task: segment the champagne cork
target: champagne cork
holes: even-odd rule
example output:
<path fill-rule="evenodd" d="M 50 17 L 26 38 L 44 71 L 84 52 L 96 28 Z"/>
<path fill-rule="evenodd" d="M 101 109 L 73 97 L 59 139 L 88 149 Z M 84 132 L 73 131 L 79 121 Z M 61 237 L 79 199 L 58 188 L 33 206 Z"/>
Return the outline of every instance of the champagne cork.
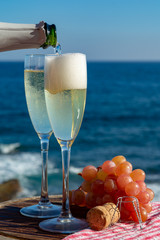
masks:
<path fill-rule="evenodd" d="M 97 206 L 89 210 L 87 214 L 87 221 L 89 224 L 89 226 L 94 230 L 98 230 L 96 231 L 102 230 L 106 228 L 111 224 L 117 223 L 120 218 L 120 214 L 119 210 L 114 203 L 107 203 L 102 206 Z"/>
<path fill-rule="evenodd" d="M 111 220 L 111 224 L 113 224 L 117 222 L 118 222 L 118 221 L 120 218 L 120 213 L 118 207 L 113 203 L 107 203 L 102 206 L 109 212 Z"/>
<path fill-rule="evenodd" d="M 106 228 L 110 225 L 111 221 L 110 215 L 108 211 L 105 207 L 101 206 L 96 206 L 98 207 L 95 207 L 89 210 L 87 214 L 87 220 L 91 229 L 99 231 L 100 230 L 102 230 Z"/>

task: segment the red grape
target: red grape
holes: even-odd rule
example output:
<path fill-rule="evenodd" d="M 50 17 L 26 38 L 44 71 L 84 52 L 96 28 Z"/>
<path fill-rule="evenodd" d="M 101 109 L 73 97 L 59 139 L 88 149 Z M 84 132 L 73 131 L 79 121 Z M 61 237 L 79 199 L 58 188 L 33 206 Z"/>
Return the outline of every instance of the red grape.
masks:
<path fill-rule="evenodd" d="M 102 180 L 96 179 L 96 180 L 92 182 L 91 187 L 91 193 L 92 191 L 94 195 L 100 196 L 104 195 L 104 182 Z"/>
<path fill-rule="evenodd" d="M 138 199 L 141 203 L 146 204 L 150 201 L 150 196 L 148 192 L 146 191 L 142 192 L 139 192 L 139 194 L 137 196 Z"/>
<path fill-rule="evenodd" d="M 131 171 L 133 168 L 133 167 L 131 163 L 127 161 L 128 166 L 129 164 Z"/>
<path fill-rule="evenodd" d="M 86 207 L 91 208 L 95 206 L 96 206 L 96 197 L 92 192 L 88 192 L 86 195 L 85 202 L 86 200 Z"/>
<path fill-rule="evenodd" d="M 113 202 L 114 199 L 113 198 L 110 194 L 105 194 L 103 197 L 102 202 L 103 200 L 103 204 L 110 202 Z"/>
<path fill-rule="evenodd" d="M 103 198 L 98 196 L 96 199 L 96 206 L 103 205 Z"/>
<path fill-rule="evenodd" d="M 111 179 L 116 181 L 117 180 L 117 176 L 113 174 L 109 175 L 104 179 L 106 180 L 107 179 Z"/>
<path fill-rule="evenodd" d="M 114 156 L 116 157 L 112 158 L 112 160 L 116 165 L 117 166 L 123 162 L 127 161 L 125 160 L 127 159 L 123 156 L 121 155 L 117 155 L 119 156 Z"/>
<path fill-rule="evenodd" d="M 126 195 L 124 191 L 120 190 L 118 190 L 114 192 L 114 196 L 113 194 L 115 204 L 117 204 L 118 198 L 122 197 Z"/>
<path fill-rule="evenodd" d="M 91 190 L 91 182 L 84 180 L 81 185 L 82 190 L 86 192 L 90 192 Z"/>
<path fill-rule="evenodd" d="M 148 204 L 141 204 L 140 202 L 140 206 L 141 206 L 146 209 L 147 213 L 150 213 L 152 210 L 152 206 L 151 202 L 146 203 Z"/>
<path fill-rule="evenodd" d="M 140 213 L 142 222 L 145 222 L 147 220 L 148 216 L 146 209 L 140 206 L 139 209 L 140 209 Z M 138 223 L 139 221 L 139 220 L 135 211 L 131 212 L 131 214 L 133 221 Z M 138 215 L 139 217 L 139 213 L 138 211 Z"/>
<path fill-rule="evenodd" d="M 69 201 L 70 205 L 73 205 L 75 203 L 72 201 L 72 197 L 75 190 L 70 190 L 69 193 Z"/>
<path fill-rule="evenodd" d="M 72 201 L 76 204 L 74 205 L 81 206 L 85 206 L 85 194 L 82 190 L 78 189 L 73 192 L 72 193 Z"/>
<path fill-rule="evenodd" d="M 92 179 L 96 178 L 97 172 L 97 168 L 93 167 L 95 166 L 88 165 L 90 166 L 86 166 L 82 171 L 82 175 L 83 179 L 87 181 L 91 181 Z"/>
<path fill-rule="evenodd" d="M 136 169 L 132 171 L 132 164 L 126 160 L 125 156 L 119 155 L 113 158 L 104 162 L 101 166 L 97 168 L 91 165 L 85 167 L 80 175 L 81 175 L 84 180 L 82 183 L 80 188 L 76 190 L 70 191 L 70 204 L 75 204 L 78 206 L 85 206 L 88 208 L 90 208 L 110 202 L 114 202 L 116 205 L 119 198 L 122 197 L 122 202 L 119 202 L 121 215 L 121 219 L 126 220 L 133 219 L 136 223 L 138 220 L 135 209 L 138 211 L 138 206 L 141 213 L 142 221 L 146 221 L 147 217 L 147 213 L 150 213 L 152 209 L 152 205 L 150 201 L 152 201 L 154 197 L 154 192 L 149 188 L 147 188 L 145 181 L 145 172 L 140 169 Z"/>
<path fill-rule="evenodd" d="M 145 182 L 143 181 L 136 181 L 138 184 L 140 188 L 140 191 L 144 192 L 144 190 L 145 192 L 147 187 Z"/>
<path fill-rule="evenodd" d="M 121 190 L 125 190 L 125 187 L 128 183 L 133 181 L 131 177 L 130 176 L 126 174 L 121 174 L 123 175 L 120 175 L 117 179 L 118 188 Z"/>
<path fill-rule="evenodd" d="M 150 201 L 152 201 L 154 197 L 154 192 L 149 188 L 148 188 L 145 190 L 149 193 L 150 197 Z"/>
<path fill-rule="evenodd" d="M 129 162 L 125 161 L 127 162 L 122 162 L 122 163 L 118 165 L 115 171 L 116 175 L 119 176 L 123 174 L 130 174 L 132 171 L 132 166 Z"/>
<path fill-rule="evenodd" d="M 124 205 L 127 210 L 131 211 L 135 211 L 135 208 L 137 210 L 138 203 L 137 205 L 138 200 L 135 199 L 137 198 L 131 197 L 126 197 L 124 200 Z"/>
<path fill-rule="evenodd" d="M 129 220 L 131 213 L 129 210 L 127 210 L 123 204 L 121 204 L 120 211 L 120 216 L 121 220 L 127 221 L 128 220 Z"/>
<path fill-rule="evenodd" d="M 137 196 L 140 191 L 139 185 L 135 182 L 131 181 L 133 182 L 128 183 L 125 187 L 125 191 L 128 196 Z"/>
<path fill-rule="evenodd" d="M 144 181 L 145 179 L 145 172 L 143 170 L 139 169 L 136 169 L 132 171 L 130 175 L 132 177 L 133 181 Z"/>
<path fill-rule="evenodd" d="M 117 185 L 115 180 L 107 178 L 104 183 L 104 191 L 107 193 L 112 193 L 117 190 Z"/>
<path fill-rule="evenodd" d="M 108 160 L 104 162 L 102 166 L 102 170 L 109 175 L 112 174 L 114 174 L 116 168 L 116 164 L 113 162 L 109 160 Z"/>

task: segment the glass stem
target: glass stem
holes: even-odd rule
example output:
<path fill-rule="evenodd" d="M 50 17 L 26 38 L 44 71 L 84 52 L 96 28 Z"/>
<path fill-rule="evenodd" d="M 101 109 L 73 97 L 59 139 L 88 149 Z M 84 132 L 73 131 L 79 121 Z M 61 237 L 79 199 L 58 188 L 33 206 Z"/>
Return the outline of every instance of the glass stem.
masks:
<path fill-rule="evenodd" d="M 42 165 L 42 172 L 41 189 L 41 196 L 39 204 L 42 205 L 49 203 L 48 192 L 48 171 L 47 173 L 48 169 L 47 170 L 48 166 L 48 157 L 49 141 L 49 137 L 47 136 L 41 136 L 40 141 L 41 145 L 41 149 Z"/>
<path fill-rule="evenodd" d="M 62 205 L 62 209 L 61 213 L 60 218 L 71 218 L 71 215 L 69 203 L 69 171 L 70 159 L 70 155 L 71 149 L 70 142 L 65 142 L 61 141 L 60 143 L 62 156 L 62 166 L 63 184 L 63 194 Z"/>

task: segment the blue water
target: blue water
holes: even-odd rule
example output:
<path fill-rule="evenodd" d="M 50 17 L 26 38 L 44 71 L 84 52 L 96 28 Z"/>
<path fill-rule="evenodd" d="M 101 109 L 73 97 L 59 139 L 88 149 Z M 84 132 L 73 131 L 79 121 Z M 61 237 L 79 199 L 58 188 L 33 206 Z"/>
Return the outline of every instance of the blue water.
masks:
<path fill-rule="evenodd" d="M 71 157 L 70 180 L 70 189 L 78 187 L 81 182 L 81 177 L 76 174 L 84 167 L 89 164 L 97 166 L 117 155 L 123 155 L 132 163 L 134 168 L 141 168 L 147 173 L 146 181 L 149 187 L 152 187 L 156 193 L 156 199 L 160 198 L 160 191 L 159 187 L 160 181 L 160 84 L 160 63 L 156 62 L 149 63 L 129 62 L 89 62 L 87 67 L 88 71 L 88 79 L 87 102 L 84 117 L 80 131 L 72 147 Z M 1 82 L 0 95 L 0 182 L 13 178 L 19 178 L 22 188 L 21 196 L 31 196 L 40 194 L 41 172 L 40 143 L 37 135 L 34 130 L 29 117 L 26 104 L 24 91 L 23 68 L 23 62 L 0 62 L 0 82 Z M 61 157 L 60 148 L 54 136 L 52 136 L 50 142 L 48 179 L 49 178 L 49 194 L 61 193 L 62 185 L 61 162 Z"/>

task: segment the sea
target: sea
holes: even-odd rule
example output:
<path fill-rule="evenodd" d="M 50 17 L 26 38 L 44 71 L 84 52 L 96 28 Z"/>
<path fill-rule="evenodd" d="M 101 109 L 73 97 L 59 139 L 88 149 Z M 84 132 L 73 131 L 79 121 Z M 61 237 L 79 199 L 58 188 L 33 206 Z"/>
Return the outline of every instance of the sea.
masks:
<path fill-rule="evenodd" d="M 87 67 L 88 77 L 86 106 L 83 121 L 78 135 L 72 146 L 70 168 L 70 189 L 75 189 L 79 187 L 82 181 L 81 177 L 77 174 L 87 165 L 100 166 L 104 161 L 112 159 L 115 155 L 124 155 L 128 161 L 132 163 L 134 169 L 139 168 L 143 169 L 146 174 L 146 182 L 148 187 L 153 189 L 155 193 L 155 201 L 160 200 L 160 62 L 88 62 Z M 0 62 L 0 81 L 1 85 L 0 92 L 0 183 L 15 178 L 19 180 L 21 187 L 21 191 L 17 197 L 28 197 L 40 195 L 41 187 L 41 166 L 40 143 L 39 139 L 32 125 L 28 112 L 25 98 L 24 87 L 24 62 Z M 53 134 L 50 140 L 48 167 L 48 186 L 49 194 L 62 194 L 62 172 L 61 153 L 59 145 Z"/>

